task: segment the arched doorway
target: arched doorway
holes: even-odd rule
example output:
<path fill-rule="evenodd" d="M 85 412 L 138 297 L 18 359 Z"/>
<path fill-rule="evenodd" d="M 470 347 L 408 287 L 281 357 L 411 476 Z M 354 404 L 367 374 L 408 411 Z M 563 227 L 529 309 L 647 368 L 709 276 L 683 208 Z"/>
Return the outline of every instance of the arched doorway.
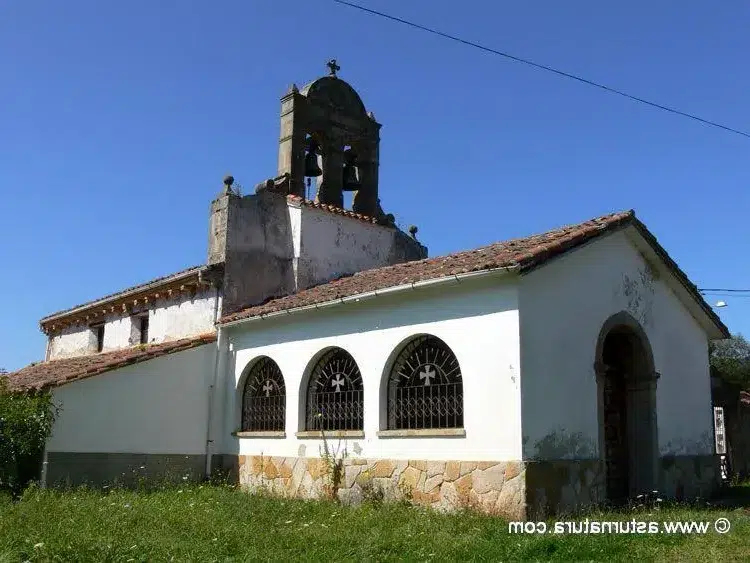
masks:
<path fill-rule="evenodd" d="M 609 319 L 603 326 L 597 345 L 597 360 L 596 367 L 599 402 L 600 448 L 605 466 L 607 500 L 614 505 L 621 504 L 638 494 L 656 489 L 657 435 L 655 390 L 658 376 L 654 370 L 652 352 L 647 336 L 637 321 L 629 313 L 621 312 Z"/>

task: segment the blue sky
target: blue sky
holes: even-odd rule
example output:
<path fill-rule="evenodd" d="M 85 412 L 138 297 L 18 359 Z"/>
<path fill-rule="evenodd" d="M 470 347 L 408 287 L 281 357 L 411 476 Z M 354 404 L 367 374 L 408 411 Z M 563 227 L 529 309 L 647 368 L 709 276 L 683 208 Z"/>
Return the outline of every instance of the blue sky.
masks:
<path fill-rule="evenodd" d="M 43 357 L 44 341 L 37 320 L 50 313 L 206 260 L 208 206 L 228 171 L 247 189 L 276 173 L 279 98 L 293 81 L 300 86 L 326 72 L 325 60 L 338 58 L 341 77 L 353 84 L 382 125 L 380 182 L 383 205 L 404 225 L 415 224 L 433 256 L 544 230 L 631 207 L 699 287 L 750 287 L 750 263 L 747 259 L 750 139 L 714 129 L 324 0 L 106 2 L 74 0 L 52 2 L 8 0 L 0 8 L 0 207 L 2 213 L 0 366 L 12 370 Z M 744 130 L 750 130 L 748 54 L 750 50 L 750 5 L 745 0 L 617 3 L 596 1 L 540 2 L 362 0 L 362 4 L 600 82 Z M 734 298 L 720 314 L 734 332 L 747 332 L 750 299 Z"/>

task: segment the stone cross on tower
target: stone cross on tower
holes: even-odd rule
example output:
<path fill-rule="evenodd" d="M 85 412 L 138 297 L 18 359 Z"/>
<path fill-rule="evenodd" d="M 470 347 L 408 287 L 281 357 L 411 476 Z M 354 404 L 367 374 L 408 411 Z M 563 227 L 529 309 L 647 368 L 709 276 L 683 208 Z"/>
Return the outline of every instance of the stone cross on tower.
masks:
<path fill-rule="evenodd" d="M 329 68 L 329 72 L 330 76 L 336 76 L 337 71 L 339 71 L 340 67 L 337 63 L 336 59 L 332 59 L 325 64 Z"/>

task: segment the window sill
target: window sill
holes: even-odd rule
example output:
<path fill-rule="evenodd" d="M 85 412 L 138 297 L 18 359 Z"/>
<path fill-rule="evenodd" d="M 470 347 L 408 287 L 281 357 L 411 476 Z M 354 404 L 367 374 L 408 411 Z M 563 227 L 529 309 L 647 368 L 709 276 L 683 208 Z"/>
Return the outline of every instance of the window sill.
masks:
<path fill-rule="evenodd" d="M 391 430 L 382 430 L 377 432 L 377 436 L 380 438 L 392 438 L 415 437 L 466 437 L 466 432 L 464 428 L 448 428 L 446 429 L 413 429 Z"/>
<path fill-rule="evenodd" d="M 232 432 L 232 435 L 239 438 L 285 438 L 286 436 L 285 431 L 239 431 L 237 432 Z"/>
<path fill-rule="evenodd" d="M 364 438 L 365 434 L 363 430 L 341 430 L 339 431 L 324 431 L 326 439 L 331 438 Z M 323 439 L 320 430 L 307 430 L 305 431 L 300 431 L 296 433 L 296 437 L 302 439 Z"/>

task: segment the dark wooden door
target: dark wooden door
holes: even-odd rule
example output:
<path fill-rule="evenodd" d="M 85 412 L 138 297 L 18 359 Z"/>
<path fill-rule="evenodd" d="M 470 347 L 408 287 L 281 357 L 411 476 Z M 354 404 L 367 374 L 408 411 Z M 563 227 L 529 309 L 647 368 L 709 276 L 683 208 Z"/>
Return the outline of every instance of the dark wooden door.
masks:
<path fill-rule="evenodd" d="M 603 415 L 605 450 L 605 463 L 607 496 L 608 500 L 614 504 L 622 504 L 627 500 L 629 489 L 627 424 L 626 415 L 626 399 L 627 395 L 624 374 L 618 370 L 610 370 L 604 379 L 603 396 Z"/>

